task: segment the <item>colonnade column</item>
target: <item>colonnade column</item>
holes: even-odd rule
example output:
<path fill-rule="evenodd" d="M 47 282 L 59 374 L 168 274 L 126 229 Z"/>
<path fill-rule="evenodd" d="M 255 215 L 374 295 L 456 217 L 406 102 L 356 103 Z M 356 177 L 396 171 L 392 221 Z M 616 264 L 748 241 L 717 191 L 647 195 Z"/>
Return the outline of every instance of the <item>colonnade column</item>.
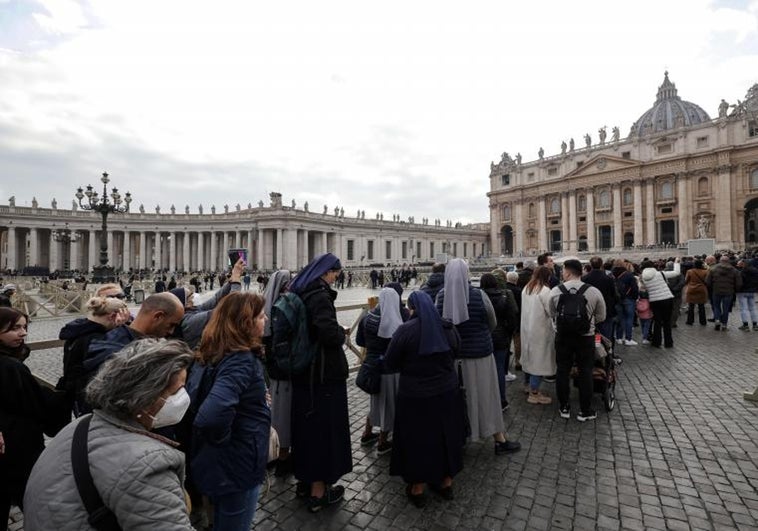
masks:
<path fill-rule="evenodd" d="M 17 254 L 16 235 L 16 231 L 15 227 L 8 227 L 7 246 L 6 264 L 6 268 L 13 270 L 17 269 Z"/>
<path fill-rule="evenodd" d="M 257 234 L 257 241 L 256 260 L 257 268 L 260 270 L 264 269 L 263 243 L 264 233 L 264 229 L 258 229 Z"/>
<path fill-rule="evenodd" d="M 204 232 L 198 232 L 197 235 L 198 240 L 197 249 L 197 269 L 201 271 L 205 269 L 205 264 L 204 253 L 205 255 L 204 242 L 205 236 Z"/>
<path fill-rule="evenodd" d="M 254 230 L 248 230 L 247 250 L 248 252 L 248 267 L 255 263 L 253 242 L 254 240 Z"/>
<path fill-rule="evenodd" d="M 146 251 L 147 247 L 146 242 L 146 233 L 144 230 L 139 232 L 139 257 L 138 268 L 141 270 L 145 269 L 147 264 L 146 257 Z"/>
<path fill-rule="evenodd" d="M 689 195 L 687 192 L 687 180 L 682 173 L 677 176 L 678 192 L 677 202 L 678 212 L 678 243 L 684 243 L 690 238 L 690 228 L 692 224 L 690 217 L 690 204 Z"/>
<path fill-rule="evenodd" d="M 235 247 L 238 248 L 242 248 L 242 231 L 237 230 L 235 234 Z"/>
<path fill-rule="evenodd" d="M 307 229 L 303 231 L 303 249 L 301 262 L 299 263 L 299 267 L 303 267 L 308 264 L 310 260 L 309 251 L 309 232 Z"/>
<path fill-rule="evenodd" d="M 655 226 L 655 210 L 654 187 L 654 179 L 650 179 L 646 181 L 646 203 L 647 223 L 646 232 L 647 242 L 650 246 L 656 243 Z"/>
<path fill-rule="evenodd" d="M 614 228 L 613 231 L 613 247 L 617 252 L 623 249 L 622 211 L 621 200 L 621 189 L 620 185 L 614 185 L 612 189 L 613 221 Z"/>
<path fill-rule="evenodd" d="M 283 229 L 279 228 L 276 231 L 276 255 L 275 253 L 276 261 L 275 266 L 278 270 L 283 267 L 284 253 L 284 233 Z"/>
<path fill-rule="evenodd" d="M 586 204 L 587 212 L 586 210 L 587 244 L 587 251 L 594 252 L 596 248 L 595 239 L 596 235 L 594 217 L 595 212 L 594 201 L 594 189 L 591 188 L 587 190 L 586 197 Z"/>
<path fill-rule="evenodd" d="M 634 212 L 634 244 L 637 246 L 644 245 L 643 230 L 643 219 L 642 188 L 641 181 L 636 181 L 633 186 Z"/>
<path fill-rule="evenodd" d="M 108 248 L 107 256 L 108 260 L 108 265 L 112 267 L 116 267 L 115 261 L 114 242 L 114 234 L 112 230 L 108 230 L 106 239 Z"/>
<path fill-rule="evenodd" d="M 78 240 L 70 242 L 70 256 L 68 269 L 75 270 L 79 269 L 80 263 L 80 255 L 81 235 Z"/>
<path fill-rule="evenodd" d="M 125 271 L 129 271 L 131 264 L 131 233 L 127 231 L 123 231 L 123 260 L 122 269 Z"/>
<path fill-rule="evenodd" d="M 561 249 L 563 252 L 570 250 L 571 246 L 569 225 L 570 223 L 568 192 L 563 192 L 561 195 L 561 216 L 562 220 L 561 241 Z"/>
<path fill-rule="evenodd" d="M 169 268 L 171 273 L 175 272 L 177 268 L 176 263 L 176 252 L 177 248 L 176 243 L 176 232 L 170 232 L 169 247 L 168 251 L 169 253 Z"/>
<path fill-rule="evenodd" d="M 218 252 L 217 247 L 217 235 L 215 231 L 210 231 L 210 246 L 209 269 L 215 272 L 218 264 L 217 255 Z"/>
<path fill-rule="evenodd" d="M 576 194 L 573 190 L 569 192 L 568 199 L 569 232 L 569 250 L 578 250 L 577 233 L 577 211 Z"/>
<path fill-rule="evenodd" d="M 732 212 L 733 212 L 730 189 L 732 185 L 730 181 L 730 167 L 727 160 L 721 160 L 725 153 L 721 153 L 719 157 L 722 163 L 718 170 L 718 190 L 722 191 L 717 197 L 715 212 L 719 213 L 716 216 L 716 227 L 714 234 L 719 246 L 724 247 L 732 247 Z M 682 197 L 678 200 L 681 204 Z"/>
<path fill-rule="evenodd" d="M 154 249 L 154 267 L 157 271 L 161 271 L 163 269 L 162 260 L 162 240 L 160 231 L 156 231 L 153 233 Z"/>
<path fill-rule="evenodd" d="M 191 271 L 190 256 L 190 252 L 191 232 L 183 232 L 183 243 L 182 266 L 183 270 L 187 272 Z"/>
<path fill-rule="evenodd" d="M 96 234 L 96 230 L 90 230 L 89 233 L 88 260 L 88 264 L 87 271 L 92 271 L 92 269 L 97 263 L 97 255 L 99 243 Z"/>
<path fill-rule="evenodd" d="M 524 251 L 524 226 L 522 218 L 522 201 L 518 201 L 514 203 L 513 213 L 515 222 L 511 224 L 515 228 L 514 232 L 515 236 L 514 249 L 514 254 Z"/>
<path fill-rule="evenodd" d="M 546 214 L 546 206 L 544 197 L 539 199 L 538 206 L 538 247 L 541 252 L 545 252 L 548 246 L 547 241 Z"/>
<path fill-rule="evenodd" d="M 230 240 L 228 231 L 224 230 L 223 235 L 223 247 L 222 252 L 225 254 L 230 247 L 229 239 Z M 223 264 L 222 267 L 223 269 Z"/>
<path fill-rule="evenodd" d="M 35 266 L 39 265 L 39 255 L 38 234 L 38 230 L 35 228 L 29 228 L 29 263 L 25 265 Z"/>
<path fill-rule="evenodd" d="M 284 254 L 283 261 L 280 267 L 291 270 L 295 270 L 297 266 L 297 252 L 298 248 L 297 243 L 297 229 L 289 228 L 285 230 L 285 238 L 286 244 L 284 247 Z"/>
<path fill-rule="evenodd" d="M 322 249 L 321 253 L 327 253 L 328 251 L 328 233 L 326 232 L 322 232 L 322 244 L 321 249 Z"/>
<path fill-rule="evenodd" d="M 52 272 L 61 269 L 59 264 L 60 248 L 60 242 L 54 240 L 51 231 L 49 241 L 49 270 Z"/>

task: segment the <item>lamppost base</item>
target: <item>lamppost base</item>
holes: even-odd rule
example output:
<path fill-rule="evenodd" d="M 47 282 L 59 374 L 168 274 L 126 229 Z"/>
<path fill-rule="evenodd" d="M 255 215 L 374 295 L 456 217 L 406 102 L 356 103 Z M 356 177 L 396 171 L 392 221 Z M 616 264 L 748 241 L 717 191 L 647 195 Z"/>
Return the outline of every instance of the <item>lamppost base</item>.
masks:
<path fill-rule="evenodd" d="M 112 283 L 116 281 L 115 271 L 113 267 L 107 266 L 94 266 L 93 269 L 92 283 L 97 284 Z"/>

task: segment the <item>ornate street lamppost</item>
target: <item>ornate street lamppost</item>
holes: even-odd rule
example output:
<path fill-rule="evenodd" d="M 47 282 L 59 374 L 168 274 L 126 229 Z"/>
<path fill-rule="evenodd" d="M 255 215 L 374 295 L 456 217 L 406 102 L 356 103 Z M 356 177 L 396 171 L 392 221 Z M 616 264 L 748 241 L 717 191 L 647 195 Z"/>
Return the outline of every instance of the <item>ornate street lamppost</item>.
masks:
<path fill-rule="evenodd" d="M 78 231 L 73 231 L 69 228 L 69 224 L 66 222 L 63 229 L 56 229 L 52 230 L 51 235 L 53 240 L 65 244 L 73 243 L 77 242 L 81 239 L 82 233 Z M 64 249 L 64 269 L 68 270 L 72 269 L 70 264 L 66 259 L 66 254 Z"/>
<path fill-rule="evenodd" d="M 102 219 L 102 227 L 100 237 L 100 247 L 99 266 L 93 266 L 93 283 L 104 283 L 116 281 L 113 267 L 108 267 L 107 226 L 107 218 L 109 213 L 125 213 L 129 211 L 129 206 L 132 200 L 131 194 L 127 192 L 123 200 L 116 187 L 112 188 L 110 196 L 112 203 L 107 195 L 108 173 L 103 172 L 101 179 L 103 186 L 102 198 L 94 191 L 92 186 L 88 185 L 85 192 L 80 186 L 77 190 L 76 197 L 82 210 L 90 210 L 101 213 Z M 86 196 L 87 202 L 81 203 Z"/>

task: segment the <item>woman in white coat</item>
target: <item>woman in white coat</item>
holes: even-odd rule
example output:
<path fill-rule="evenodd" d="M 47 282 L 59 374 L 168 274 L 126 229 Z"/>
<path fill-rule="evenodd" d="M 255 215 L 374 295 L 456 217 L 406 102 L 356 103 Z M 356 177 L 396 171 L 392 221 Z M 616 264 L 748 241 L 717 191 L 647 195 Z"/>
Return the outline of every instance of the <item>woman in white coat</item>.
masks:
<path fill-rule="evenodd" d="M 539 266 L 534 272 L 522 293 L 521 336 L 521 363 L 524 373 L 529 375 L 526 391 L 528 395 L 527 401 L 532 404 L 546 405 L 552 403 L 552 398 L 539 391 L 542 377 L 555 374 L 557 369 L 555 351 L 555 332 L 552 320 L 550 316 L 550 289 L 549 285 L 551 272 L 547 266 Z"/>

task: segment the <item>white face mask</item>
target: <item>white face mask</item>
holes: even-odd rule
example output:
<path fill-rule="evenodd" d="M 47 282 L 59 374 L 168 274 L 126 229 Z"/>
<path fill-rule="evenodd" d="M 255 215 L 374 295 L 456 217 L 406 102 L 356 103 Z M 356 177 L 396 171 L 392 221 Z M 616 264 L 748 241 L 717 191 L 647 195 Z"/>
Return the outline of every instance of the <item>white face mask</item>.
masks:
<path fill-rule="evenodd" d="M 153 423 L 152 427 L 153 429 L 177 424 L 181 421 L 190 405 L 190 398 L 185 388 L 183 387 L 174 394 L 165 399 L 163 406 L 152 419 Z"/>

